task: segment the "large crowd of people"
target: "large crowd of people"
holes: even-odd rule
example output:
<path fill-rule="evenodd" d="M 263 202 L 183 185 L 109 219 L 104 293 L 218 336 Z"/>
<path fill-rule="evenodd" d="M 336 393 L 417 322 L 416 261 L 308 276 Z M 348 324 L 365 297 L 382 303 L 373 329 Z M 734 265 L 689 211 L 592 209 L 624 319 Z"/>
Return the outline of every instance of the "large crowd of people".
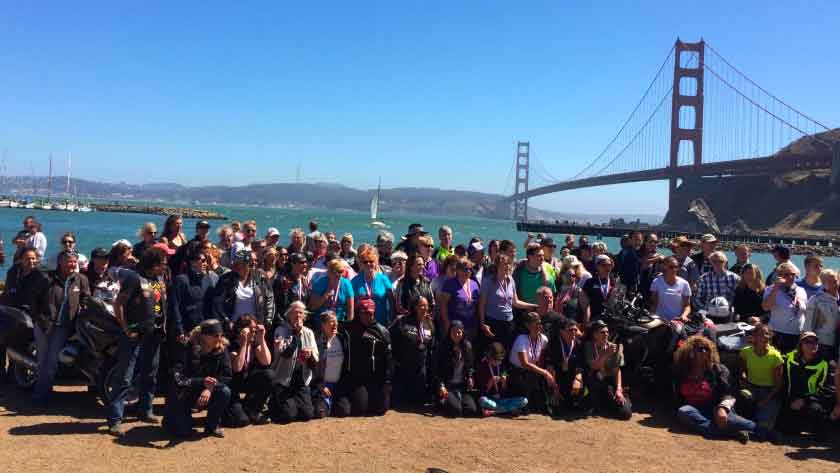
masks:
<path fill-rule="evenodd" d="M 806 257 L 803 272 L 791 262 L 788 247 L 775 247 L 776 266 L 766 279 L 745 245 L 735 248 L 736 261 L 729 261 L 711 234 L 696 242 L 680 236 L 669 243 L 670 254 L 663 254 L 656 234 L 630 233 L 613 254 L 603 242 L 567 236 L 561 246 L 546 235 L 528 235 L 523 247 L 510 240 L 485 240 L 476 235 L 457 245 L 452 227 L 438 228 L 437 240 L 419 224 L 412 224 L 402 238 L 382 230 L 374 242 L 357 244 L 353 235 L 319 231 L 317 222 L 310 222 L 309 231 L 293 228 L 285 242 L 275 227 L 260 234 L 256 221 L 235 222 L 212 231 L 209 222 L 198 221 L 193 237 L 186 236 L 180 216 L 170 216 L 160 233 L 151 221 L 139 229 L 136 242 L 121 240 L 83 256 L 77 252 L 75 234 L 66 231 L 52 254 L 37 219 L 28 216 L 15 240 L 0 304 L 24 310 L 31 316 L 37 353 L 37 377 L 31 397 L 34 405 L 49 406 L 61 351 L 74 331 L 73 321 L 95 297 L 105 305 L 121 330 L 111 388 L 103 414 L 112 435 L 123 436 L 126 408 L 142 422 L 158 423 L 175 437 L 193 434 L 193 412 L 206 409 L 205 434 L 222 437 L 222 426 L 234 428 L 253 424 L 301 422 L 331 416 L 379 416 L 393 407 L 435 411 L 450 417 L 539 414 L 555 416 L 601 415 L 627 421 L 634 411 L 626 381 L 624 348 L 614 337 L 605 311 L 614 294 L 633 294 L 676 333 L 699 316 L 706 329 L 678 341 L 668 355 L 669 392 L 654 402 L 673 402 L 676 421 L 704 436 L 768 440 L 807 431 L 824 436 L 840 415 L 837 390 L 838 275 L 814 255 Z M 752 327 L 749 343 L 737 355 L 735 366 L 722 362 L 715 334 L 715 325 L 740 321 Z M 163 390 L 166 400 L 162 420 L 152 412 L 153 398 Z M 2 378 L 9 382 L 2 348 Z"/>

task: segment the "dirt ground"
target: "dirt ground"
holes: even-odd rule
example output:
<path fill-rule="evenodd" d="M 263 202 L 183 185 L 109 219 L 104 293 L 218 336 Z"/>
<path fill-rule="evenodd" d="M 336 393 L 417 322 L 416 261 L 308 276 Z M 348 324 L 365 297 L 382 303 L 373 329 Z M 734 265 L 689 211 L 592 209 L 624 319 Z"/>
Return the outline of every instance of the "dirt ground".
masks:
<path fill-rule="evenodd" d="M 0 386 L 0 457 L 3 471 L 12 472 L 171 472 L 331 472 L 424 472 L 433 467 L 449 472 L 571 472 L 654 471 L 757 472 L 840 472 L 840 455 L 834 445 L 818 444 L 806 438 L 790 440 L 783 446 L 752 442 L 745 446 L 733 441 L 711 441 L 672 429 L 672 416 L 665 410 L 635 414 L 629 422 L 592 418 L 570 421 L 535 415 L 514 418 L 463 419 L 453 420 L 424 414 L 391 412 L 381 418 L 328 419 L 305 423 L 226 429 L 226 439 L 202 438 L 174 444 L 160 427 L 128 421 L 126 438 L 117 440 L 104 433 L 103 410 L 92 395 L 79 388 L 62 388 L 47 411 L 30 408 L 27 397 L 12 387 Z M 156 408 L 160 414 L 162 399 L 157 400 Z"/>

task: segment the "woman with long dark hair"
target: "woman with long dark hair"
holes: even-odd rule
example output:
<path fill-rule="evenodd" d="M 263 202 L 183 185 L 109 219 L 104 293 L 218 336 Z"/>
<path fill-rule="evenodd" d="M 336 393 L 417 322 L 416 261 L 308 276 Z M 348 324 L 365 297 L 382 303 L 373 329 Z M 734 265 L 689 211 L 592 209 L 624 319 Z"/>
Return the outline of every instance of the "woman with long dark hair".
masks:
<path fill-rule="evenodd" d="M 469 417 L 477 415 L 478 411 L 475 399 L 473 395 L 474 385 L 474 355 L 472 345 L 466 338 L 464 332 L 464 324 L 459 320 L 455 320 L 450 323 L 448 333 L 442 342 L 436 354 L 435 373 L 435 383 L 440 404 L 446 415 L 450 417 Z"/>
<path fill-rule="evenodd" d="M 168 243 L 169 247 L 175 250 L 179 247 L 185 244 L 188 240 L 182 230 L 183 224 L 183 218 L 179 215 L 169 215 L 165 222 L 163 231 L 161 236 L 165 238 Z"/>

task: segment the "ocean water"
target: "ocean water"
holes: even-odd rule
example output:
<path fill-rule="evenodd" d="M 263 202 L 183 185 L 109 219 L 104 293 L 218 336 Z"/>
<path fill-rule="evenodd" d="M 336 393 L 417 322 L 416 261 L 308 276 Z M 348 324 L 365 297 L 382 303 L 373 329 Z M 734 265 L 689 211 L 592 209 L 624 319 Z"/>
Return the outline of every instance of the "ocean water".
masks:
<path fill-rule="evenodd" d="M 147 221 L 155 222 L 161 232 L 165 216 L 101 212 L 83 213 L 1 208 L 0 213 L 0 236 L 5 242 L 6 253 L 10 259 L 13 252 L 12 238 L 22 227 L 22 221 L 28 215 L 33 215 L 43 224 L 44 232 L 48 240 L 48 256 L 57 253 L 59 237 L 67 230 L 76 233 L 78 250 L 87 254 L 98 246 L 109 248 L 116 241 L 123 238 L 133 242 L 137 241 L 137 230 Z M 321 231 L 334 231 L 339 237 L 347 231 L 353 234 L 356 245 L 365 242 L 374 242 L 379 230 L 370 225 L 369 215 L 359 212 L 312 209 L 283 209 L 252 207 L 207 207 L 222 213 L 232 220 L 256 220 L 258 224 L 258 234 L 262 237 L 270 226 L 280 229 L 282 244 L 287 244 L 289 231 L 296 226 L 308 231 L 308 222 L 313 219 L 319 222 Z M 492 239 L 510 239 L 517 243 L 520 255 L 525 233 L 517 231 L 513 222 L 475 217 L 446 217 L 423 215 L 385 215 L 379 218 L 397 238 L 404 234 L 411 223 L 422 223 L 436 240 L 438 227 L 445 224 L 453 228 L 455 244 L 466 243 L 474 234 L 486 241 Z M 761 266 L 765 274 L 773 268 L 773 257 L 768 254 L 754 254 L 752 260 Z M 184 219 L 184 230 L 188 237 L 192 236 L 195 223 L 194 219 Z M 603 238 L 611 252 L 618 251 L 619 241 L 615 238 Z M 826 267 L 840 268 L 840 258 L 826 258 Z M 7 269 L 11 262 L 7 261 L 6 267 L 0 267 L 0 278 L 4 278 Z M 795 255 L 794 261 L 801 269 L 803 257 Z M 210 221 L 215 230 L 225 221 Z M 565 235 L 554 235 L 560 245 Z M 731 252 L 728 256 L 732 263 L 736 260 Z M 596 241 L 595 237 L 590 236 L 590 242 Z"/>

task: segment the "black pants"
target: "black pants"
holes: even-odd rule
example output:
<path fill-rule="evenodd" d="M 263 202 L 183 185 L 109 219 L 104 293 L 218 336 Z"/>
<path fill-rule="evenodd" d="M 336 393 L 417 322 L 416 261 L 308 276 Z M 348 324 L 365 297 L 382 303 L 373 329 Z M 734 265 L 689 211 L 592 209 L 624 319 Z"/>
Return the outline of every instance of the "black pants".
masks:
<path fill-rule="evenodd" d="M 499 342 L 505 347 L 506 351 L 509 351 L 516 336 L 515 324 L 513 320 L 509 321 L 496 320 L 489 317 L 485 319 L 485 323 L 489 326 L 494 335 L 492 338 L 485 336 L 482 331 L 479 338 L 484 341 L 483 342 L 480 347 L 480 351 L 477 352 L 479 356 L 483 356 L 488 346 L 494 342 Z"/>
<path fill-rule="evenodd" d="M 287 423 L 297 421 L 306 421 L 311 420 L 314 416 L 314 408 L 312 402 L 312 396 L 309 386 L 285 387 L 278 385 L 275 388 L 274 399 L 272 403 L 271 416 L 272 421 L 278 423 Z"/>
<path fill-rule="evenodd" d="M 781 353 L 785 354 L 798 348 L 799 339 L 799 335 L 788 334 L 778 333 L 774 333 L 772 340 L 773 346 L 778 349 Z"/>
<path fill-rule="evenodd" d="M 422 404 L 430 399 L 430 393 L 428 383 L 428 370 L 425 363 L 420 365 L 402 365 L 396 369 L 395 376 L 394 391 L 393 401 L 395 405 L 413 405 Z"/>
<path fill-rule="evenodd" d="M 465 390 L 463 385 L 447 385 L 448 397 L 443 401 L 442 406 L 445 414 L 449 417 L 457 418 L 458 417 L 473 417 L 477 415 L 478 411 L 476 401 L 473 395 Z"/>
<path fill-rule="evenodd" d="M 386 392 L 386 386 L 381 382 L 365 382 L 361 383 L 357 382 L 352 384 L 348 390 L 347 396 L 350 400 L 352 416 L 380 416 L 385 414 L 390 408 L 390 391 Z M 387 389 L 390 390 L 390 385 Z"/>
<path fill-rule="evenodd" d="M 167 397 L 164 416 L 164 429 L 177 436 L 185 436 L 192 433 L 193 423 L 191 410 L 195 405 L 205 386 L 182 389 L 173 387 Z M 229 403 L 231 396 L 231 392 L 228 386 L 217 383 L 211 391 L 211 396 L 206 406 L 208 412 L 205 425 L 205 432 L 211 432 L 219 426 L 225 410 Z"/>
<path fill-rule="evenodd" d="M 253 369 L 248 372 L 247 376 L 235 375 L 231 383 L 232 399 L 226 414 L 226 425 L 233 427 L 243 427 L 249 424 L 251 416 L 261 413 L 270 397 L 274 392 L 274 387 L 276 383 L 276 376 L 274 371 L 270 369 Z M 244 402 L 240 397 L 245 394 Z"/>
<path fill-rule="evenodd" d="M 589 394 L 590 404 L 594 411 L 621 420 L 629 420 L 632 416 L 632 406 L 629 398 L 625 396 L 623 404 L 618 404 L 613 397 L 616 387 L 616 378 L 610 377 L 599 379 L 596 374 L 592 374 L 588 377 L 587 384 L 590 392 Z"/>
<path fill-rule="evenodd" d="M 544 378 L 540 375 L 531 371 L 513 366 L 511 366 L 511 374 L 509 382 L 509 389 L 512 396 L 519 396 L 528 398 L 528 411 L 547 412 L 549 394 L 548 387 Z"/>
<path fill-rule="evenodd" d="M 351 412 L 351 404 L 349 399 L 346 394 L 342 392 L 337 385 L 328 386 L 331 392 L 331 396 L 327 397 L 319 390 L 313 389 L 312 402 L 314 410 L 314 418 L 319 419 L 329 416 L 341 418 L 350 416 Z"/>
<path fill-rule="evenodd" d="M 793 434 L 797 434 L 804 431 L 820 434 L 824 434 L 829 426 L 828 416 L 831 411 L 831 407 L 827 407 L 828 402 L 823 402 L 815 398 L 805 398 L 805 405 L 798 411 L 793 411 L 790 407 L 791 400 L 785 400 L 776 422 L 776 428 L 781 432 Z"/>

